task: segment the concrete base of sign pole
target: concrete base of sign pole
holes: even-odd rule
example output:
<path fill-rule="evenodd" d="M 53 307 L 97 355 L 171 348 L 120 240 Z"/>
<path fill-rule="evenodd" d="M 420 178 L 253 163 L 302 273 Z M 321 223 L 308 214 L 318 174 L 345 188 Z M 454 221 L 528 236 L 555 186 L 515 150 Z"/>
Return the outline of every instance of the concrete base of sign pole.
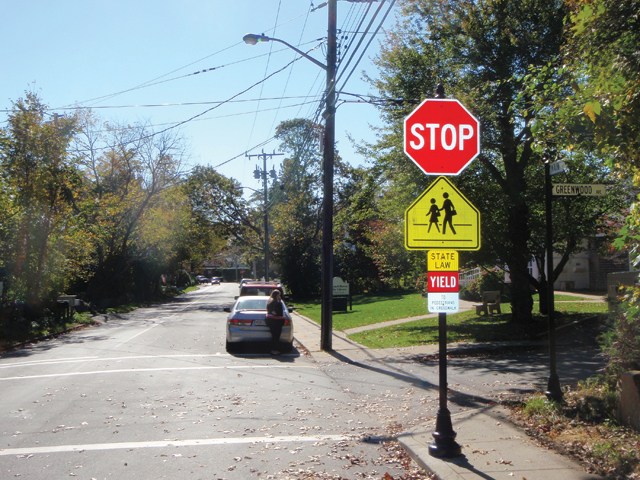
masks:
<path fill-rule="evenodd" d="M 461 446 L 455 441 L 456 433 L 453 429 L 449 410 L 445 407 L 438 410 L 436 422 L 436 431 L 432 434 L 434 438 L 434 442 L 429 447 L 429 454 L 434 457 L 441 458 L 449 458 L 462 455 Z"/>

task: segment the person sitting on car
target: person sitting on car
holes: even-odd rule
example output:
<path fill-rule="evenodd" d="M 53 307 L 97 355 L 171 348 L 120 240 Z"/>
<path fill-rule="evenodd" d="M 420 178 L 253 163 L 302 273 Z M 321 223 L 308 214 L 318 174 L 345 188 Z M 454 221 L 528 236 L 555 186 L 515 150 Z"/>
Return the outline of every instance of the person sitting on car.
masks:
<path fill-rule="evenodd" d="M 280 291 L 276 289 L 272 292 L 268 301 L 267 302 L 267 310 L 266 323 L 271 332 L 272 338 L 272 349 L 271 354 L 276 355 L 280 354 L 279 348 L 280 342 L 280 337 L 284 323 L 284 309 Z"/>

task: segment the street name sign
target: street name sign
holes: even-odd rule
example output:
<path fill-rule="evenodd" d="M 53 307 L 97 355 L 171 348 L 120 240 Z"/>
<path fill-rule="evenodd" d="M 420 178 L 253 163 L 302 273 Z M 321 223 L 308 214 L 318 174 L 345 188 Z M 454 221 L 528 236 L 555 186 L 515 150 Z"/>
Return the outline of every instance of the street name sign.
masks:
<path fill-rule="evenodd" d="M 553 184 L 552 195 L 555 196 L 602 196 L 606 195 L 606 187 L 602 184 L 559 184 Z"/>
<path fill-rule="evenodd" d="M 457 175 L 473 161 L 480 154 L 480 122 L 456 99 L 426 99 L 414 111 L 405 118 L 404 125 L 404 151 L 409 158 L 428 175 Z"/>
<path fill-rule="evenodd" d="M 553 176 L 560 173 L 566 171 L 566 165 L 565 161 L 560 160 L 550 164 L 550 175 Z"/>
<path fill-rule="evenodd" d="M 445 176 L 441 176 L 436 179 L 408 208 L 405 212 L 405 247 L 409 250 L 427 250 L 440 249 L 472 251 L 480 249 L 480 213 Z"/>

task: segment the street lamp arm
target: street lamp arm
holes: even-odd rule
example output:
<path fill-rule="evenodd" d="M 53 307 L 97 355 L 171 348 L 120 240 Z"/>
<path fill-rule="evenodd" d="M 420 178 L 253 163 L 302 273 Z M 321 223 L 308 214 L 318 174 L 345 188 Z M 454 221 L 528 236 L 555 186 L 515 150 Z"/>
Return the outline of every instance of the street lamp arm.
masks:
<path fill-rule="evenodd" d="M 248 189 L 256 193 L 261 194 L 262 194 L 262 192 L 258 190 L 251 187 L 241 186 L 237 186 L 236 189 Z"/>
<path fill-rule="evenodd" d="M 326 71 L 327 70 L 327 66 L 312 57 L 285 41 L 277 38 L 274 38 L 263 35 L 252 34 L 248 34 L 243 37 L 244 42 L 249 45 L 254 45 L 260 42 L 274 41 L 282 44 L 293 50 L 301 56 L 309 60 L 321 68 Z"/>

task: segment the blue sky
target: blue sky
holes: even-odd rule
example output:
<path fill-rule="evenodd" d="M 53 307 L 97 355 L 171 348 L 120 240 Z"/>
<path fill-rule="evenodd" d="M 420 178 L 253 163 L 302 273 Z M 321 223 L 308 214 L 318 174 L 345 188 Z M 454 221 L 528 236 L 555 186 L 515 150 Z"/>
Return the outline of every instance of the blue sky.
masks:
<path fill-rule="evenodd" d="M 215 106 L 214 102 L 225 101 L 296 59 L 296 53 L 273 41 L 248 47 L 241 39 L 245 33 L 262 33 L 285 40 L 305 51 L 316 48 L 308 54 L 325 63 L 325 39 L 327 32 L 327 7 L 312 9 L 310 0 L 111 0 L 107 2 L 90 0 L 1 0 L 3 48 L 0 52 L 0 109 L 6 110 L 28 90 L 37 92 L 43 101 L 55 109 L 76 105 L 91 106 L 101 119 L 126 123 L 149 122 L 158 130 L 200 114 Z M 256 188 L 259 182 L 252 177 L 256 161 L 247 159 L 242 154 L 278 151 L 278 143 L 274 141 L 252 150 L 273 136 L 276 126 L 282 121 L 298 117 L 312 118 L 317 109 L 325 83 L 324 71 L 304 58 L 230 102 L 218 107 L 178 128 L 186 139 L 192 163 L 216 166 L 238 155 L 243 156 L 218 168 L 220 173 L 236 179 L 243 185 Z M 339 153 L 353 165 L 362 164 L 364 160 L 356 155 L 346 134 L 358 141 L 376 139 L 371 126 L 380 125 L 378 110 L 369 104 L 344 103 L 337 109 L 336 135 Z M 368 5 L 338 0 L 338 24 L 343 49 L 355 38 L 352 49 L 362 35 L 353 33 Z M 363 70 L 375 77 L 377 72 L 371 61 L 384 37 L 378 34 L 342 90 L 346 92 L 361 94 L 373 93 L 370 86 L 361 80 Z M 338 82 L 339 88 L 359 56 L 360 49 Z M 390 2 L 385 2 L 370 31 L 377 27 Z M 396 13 L 392 10 L 380 31 L 393 25 Z M 374 2 L 360 32 L 369 22 L 379 4 Z M 268 164 L 278 169 L 281 156 Z M 341 95 L 339 100 L 353 100 L 351 96 Z M 0 113 L 0 125 L 4 125 L 5 113 Z M 323 2 L 314 0 L 315 8 Z"/>

